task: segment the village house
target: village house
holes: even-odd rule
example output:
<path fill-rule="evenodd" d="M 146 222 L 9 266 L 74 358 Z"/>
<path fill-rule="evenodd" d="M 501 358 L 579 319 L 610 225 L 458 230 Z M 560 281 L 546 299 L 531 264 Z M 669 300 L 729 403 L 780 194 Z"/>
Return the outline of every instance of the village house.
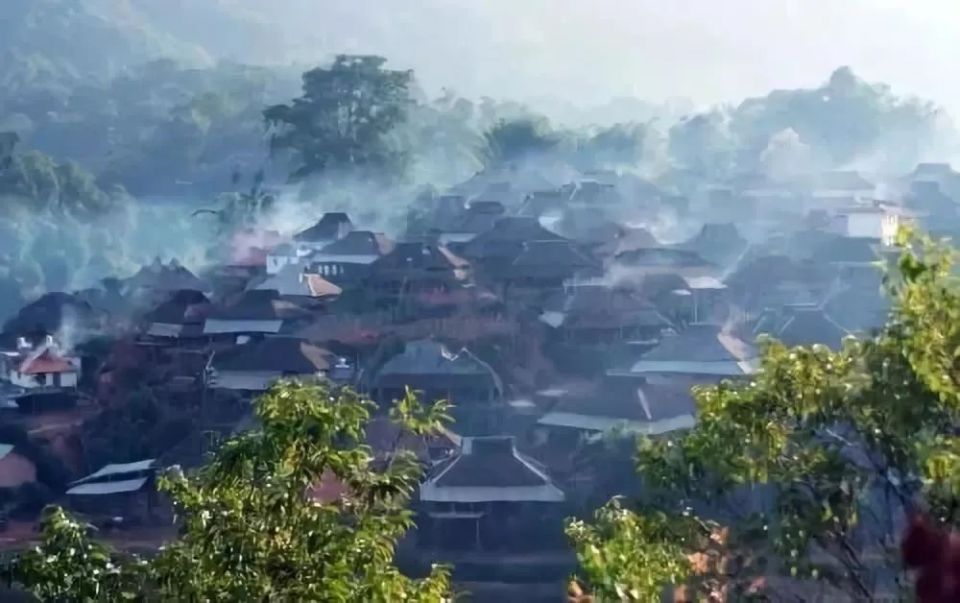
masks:
<path fill-rule="evenodd" d="M 566 191 L 559 189 L 548 189 L 540 191 L 535 191 L 527 195 L 517 212 L 518 216 L 555 221 L 561 218 L 567 207 L 568 196 Z"/>
<path fill-rule="evenodd" d="M 492 228 L 478 235 L 463 246 L 462 252 L 465 257 L 474 262 L 489 276 L 495 277 L 500 274 L 522 253 L 527 245 L 534 242 L 559 241 L 568 241 L 565 238 L 541 226 L 537 219 L 528 217 L 505 217 L 497 220 Z"/>
<path fill-rule="evenodd" d="M 283 243 L 272 248 L 266 253 L 265 264 L 265 271 L 267 275 L 274 275 L 280 272 L 284 267 L 301 263 L 305 257 L 309 256 L 309 251 L 305 249 L 301 252 L 293 243 Z"/>
<path fill-rule="evenodd" d="M 467 434 L 483 434 L 496 433 L 503 423 L 503 384 L 494 369 L 465 348 L 454 354 L 440 342 L 429 340 L 407 342 L 403 351 L 389 359 L 373 374 L 368 383 L 371 395 L 383 408 L 389 407 L 394 400 L 403 398 L 407 387 L 419 392 L 426 401 L 444 399 L 454 404 L 453 414 L 457 431 Z"/>
<path fill-rule="evenodd" d="M 212 388 L 245 392 L 264 392 L 275 382 L 282 379 L 294 379 L 309 380 L 326 379 L 337 363 L 337 357 L 329 351 L 303 340 L 290 337 L 270 337 L 253 341 L 212 354 L 207 371 L 207 384 Z"/>
<path fill-rule="evenodd" d="M 529 547 L 537 542 L 537 528 L 546 516 L 562 513 L 561 503 L 565 501 L 564 492 L 556 486 L 539 463 L 517 451 L 513 438 L 505 436 L 464 437 L 460 450 L 450 459 L 435 466 L 420 487 L 419 498 L 423 519 L 419 523 L 418 538 L 423 546 L 442 548 L 458 547 L 477 548 L 502 548 Z"/>
<path fill-rule="evenodd" d="M 210 300 L 200 291 L 186 289 L 175 292 L 168 300 L 163 302 L 143 317 L 143 334 L 151 339 L 165 342 L 178 343 L 199 342 L 203 340 L 203 330 L 205 319 L 212 306 Z"/>
<path fill-rule="evenodd" d="M 181 290 L 191 290 L 205 292 L 209 292 L 210 287 L 175 259 L 165 264 L 157 257 L 152 264 L 142 267 L 135 275 L 124 281 L 124 291 L 127 295 L 137 297 L 145 297 L 152 300 L 165 298 L 171 294 Z"/>
<path fill-rule="evenodd" d="M 576 276 L 581 279 L 602 276 L 601 264 L 584 253 L 568 240 L 538 240 L 524 243 L 517 256 L 507 265 L 497 270 L 488 271 L 489 278 L 503 284 L 505 292 L 510 289 L 558 290 L 562 288 L 565 282 Z"/>
<path fill-rule="evenodd" d="M 572 433 L 579 438 L 589 437 L 596 434 L 618 430 L 629 433 L 657 436 L 692 428 L 695 423 L 696 406 L 689 388 L 684 385 L 661 385 L 639 382 L 632 379 L 608 377 L 596 391 L 561 396 L 537 421 L 538 428 L 546 432 L 537 439 L 550 440 L 552 434 L 554 438 L 565 439 L 565 433 Z"/>
<path fill-rule="evenodd" d="M 677 334 L 662 338 L 658 345 L 644 354 L 631 368 L 628 374 L 643 377 L 651 384 L 691 384 L 718 381 L 725 378 L 737 378 L 753 374 L 758 367 L 758 354 L 755 348 L 719 326 L 704 324 L 692 324 Z"/>
<path fill-rule="evenodd" d="M 36 465 L 26 457 L 18 453 L 13 445 L 0 443 L 0 489 L 14 489 L 26 484 L 35 482 L 37 472 Z"/>
<path fill-rule="evenodd" d="M 893 245 L 897 232 L 901 225 L 905 225 L 912 222 L 910 215 L 901 208 L 876 202 L 868 206 L 856 206 L 837 209 L 832 214 L 829 228 L 831 232 L 850 238 L 877 239 L 884 247 Z"/>
<path fill-rule="evenodd" d="M 327 245 L 344 237 L 354 229 L 354 225 L 347 214 L 342 212 L 326 212 L 319 221 L 312 226 L 294 235 L 294 243 L 300 257 L 322 250 Z"/>
<path fill-rule="evenodd" d="M 28 391 L 35 390 L 72 390 L 77 387 L 81 371 L 81 359 L 60 349 L 52 336 L 48 336 L 42 344 L 34 345 L 24 338 L 19 338 L 16 350 L 2 352 L 0 358 L 2 362 L 5 380 L 15 386 Z"/>
<path fill-rule="evenodd" d="M 251 287 L 251 290 L 264 291 L 276 291 L 280 298 L 308 306 L 324 301 L 328 301 L 337 297 L 342 293 L 342 289 L 319 274 L 304 272 L 301 266 L 297 264 L 289 264 L 275 274 L 267 277 L 264 281 Z"/>
<path fill-rule="evenodd" d="M 97 332 L 101 329 L 104 317 L 85 301 L 72 294 L 57 292 L 52 292 L 43 295 L 35 300 L 26 304 L 18 311 L 17 315 L 6 322 L 3 329 L 4 334 L 12 339 L 11 344 L 18 338 L 42 339 L 47 335 L 67 334 L 78 339 Z"/>
<path fill-rule="evenodd" d="M 608 261 L 607 272 L 616 276 L 630 280 L 639 280 L 646 276 L 667 273 L 687 277 L 719 276 L 720 268 L 714 264 L 709 262 L 693 251 L 666 247 L 659 248 L 643 248 L 626 251 L 615 256 L 612 260 Z"/>
<path fill-rule="evenodd" d="M 140 521 L 152 519 L 157 505 L 155 482 L 156 466 L 156 459 L 147 459 L 140 461 L 117 464 L 109 464 L 89 475 L 72 483 L 66 493 L 69 506 L 78 511 L 99 516 L 119 517 L 125 520 Z"/>
<path fill-rule="evenodd" d="M 597 285 L 574 288 L 558 298 L 559 308 L 546 308 L 539 319 L 555 329 L 562 340 L 575 345 L 609 345 L 625 342 L 651 346 L 657 343 L 665 330 L 672 327 L 671 323 L 662 315 L 653 304 L 633 291 L 623 288 Z"/>
<path fill-rule="evenodd" d="M 753 336 L 764 334 L 771 336 L 788 346 L 802 346 L 823 345 L 835 350 L 839 350 L 843 340 L 851 334 L 826 314 L 821 307 L 805 304 L 794 304 L 775 309 L 769 309 L 756 320 L 753 327 Z"/>
<path fill-rule="evenodd" d="M 234 302 L 211 309 L 204 323 L 203 334 L 208 337 L 227 337 L 236 339 L 241 342 L 240 338 L 256 335 L 274 335 L 284 332 L 291 332 L 310 320 L 312 313 L 293 302 L 281 298 L 277 290 L 252 290 L 244 293 Z"/>
<path fill-rule="evenodd" d="M 732 223 L 709 223 L 702 226 L 701 230 L 692 238 L 679 245 L 679 248 L 695 252 L 699 256 L 712 263 L 725 266 L 735 263 L 748 247 L 748 242 L 740 235 L 736 226 Z"/>
<path fill-rule="evenodd" d="M 357 282 L 367 277 L 370 272 L 370 266 L 376 261 L 392 252 L 397 245 L 384 234 L 367 231 L 352 231 L 341 239 L 331 243 L 309 257 L 309 271 L 324 277 L 328 277 L 335 282 Z"/>
<path fill-rule="evenodd" d="M 500 201 L 481 201 L 477 200 L 470 203 L 466 210 L 434 229 L 438 232 L 439 243 L 446 245 L 464 244 L 480 234 L 492 228 L 498 219 L 505 215 L 505 207 Z"/>
<path fill-rule="evenodd" d="M 409 296 L 436 291 L 452 291 L 470 283 L 472 273 L 470 263 L 443 246 L 421 242 L 404 242 L 396 245 L 395 249 L 372 264 L 366 290 L 375 297 L 378 304 L 393 307 L 399 305 Z"/>

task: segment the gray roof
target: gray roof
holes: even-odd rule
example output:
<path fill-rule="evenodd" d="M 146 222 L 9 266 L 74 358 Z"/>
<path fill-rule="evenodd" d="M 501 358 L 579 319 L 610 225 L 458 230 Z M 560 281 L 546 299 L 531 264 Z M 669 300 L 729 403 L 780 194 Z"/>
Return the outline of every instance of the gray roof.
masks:
<path fill-rule="evenodd" d="M 314 374 L 328 371 L 335 360 L 335 356 L 331 352 L 300 339 L 285 337 L 271 337 L 258 341 L 253 341 L 216 354 L 211 365 L 218 371 L 240 372 L 251 371 L 276 372 L 303 375 Z"/>
<path fill-rule="evenodd" d="M 658 346 L 652 349 L 641 358 L 643 362 L 657 361 L 723 362 L 727 361 L 742 362 L 757 358 L 757 351 L 753 346 L 722 330 L 720 326 L 704 324 L 695 324 L 689 326 L 677 335 L 663 338 Z"/>
<path fill-rule="evenodd" d="M 226 320 L 292 320 L 311 316 L 310 312 L 289 301 L 281 299 L 278 291 L 272 289 L 266 290 L 256 289 L 245 292 L 240 299 L 229 305 L 212 310 L 207 319 Z"/>
<path fill-rule="evenodd" d="M 695 415 L 696 405 L 689 387 L 683 386 L 609 382 L 595 394 L 563 397 L 550 409 L 550 413 L 560 413 L 603 418 L 638 423 L 654 422 L 684 415 Z"/>
<path fill-rule="evenodd" d="M 808 346 L 816 344 L 821 344 L 838 350 L 844 338 L 851 334 L 825 314 L 822 308 L 795 310 L 775 334 L 776 338 L 788 346 Z"/>
<path fill-rule="evenodd" d="M 503 389 L 499 377 L 491 367 L 464 348 L 454 354 L 443 344 L 430 340 L 421 340 L 407 343 L 403 352 L 390 359 L 377 371 L 376 384 L 385 387 L 407 385 L 414 386 L 418 385 L 417 378 L 438 379 L 446 380 L 451 378 L 470 379 L 485 382 L 498 389 Z"/>
<path fill-rule="evenodd" d="M 374 255 L 381 256 L 391 252 L 395 247 L 395 243 L 382 233 L 376 233 L 369 231 L 352 231 L 341 239 L 329 244 L 322 249 L 320 253 L 332 255 Z"/>
<path fill-rule="evenodd" d="M 75 496 L 94 495 L 105 495 L 136 492 L 143 488 L 149 479 L 144 477 L 125 480 L 111 481 L 80 484 L 72 487 L 66 491 L 67 495 Z"/>

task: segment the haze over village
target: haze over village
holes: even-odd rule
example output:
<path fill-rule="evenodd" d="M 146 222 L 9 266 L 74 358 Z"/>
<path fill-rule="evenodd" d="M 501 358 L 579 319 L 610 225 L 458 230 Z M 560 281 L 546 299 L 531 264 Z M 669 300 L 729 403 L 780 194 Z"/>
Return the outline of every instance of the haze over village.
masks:
<path fill-rule="evenodd" d="M 76 568 L 54 549 L 60 529 L 122 569 L 92 600 L 119 600 L 122 588 L 148 600 L 367 600 L 444 600 L 453 591 L 478 601 L 723 600 L 881 600 L 913 588 L 912 558 L 897 548 L 917 509 L 938 510 L 953 469 L 935 473 L 920 439 L 955 450 L 954 365 L 920 344 L 954 349 L 952 273 L 931 245 L 960 236 L 960 142 L 952 118 L 960 109 L 960 91 L 946 73 L 957 32 L 956 7 L 933 3 L 746 1 L 724 3 L 584 2 L 377 2 L 89 0 L 9 0 L 0 7 L 0 542 L 13 571 L 7 595 L 71 601 L 97 565 L 57 583 Z"/>

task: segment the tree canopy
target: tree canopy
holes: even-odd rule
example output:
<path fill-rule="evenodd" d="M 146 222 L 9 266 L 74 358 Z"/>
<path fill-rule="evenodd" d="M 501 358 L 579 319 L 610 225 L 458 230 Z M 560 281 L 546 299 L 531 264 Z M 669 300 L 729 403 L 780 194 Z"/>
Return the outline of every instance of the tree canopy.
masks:
<path fill-rule="evenodd" d="M 943 245 L 902 232 L 898 266 L 885 277 L 894 306 L 886 326 L 873 337 L 849 341 L 836 353 L 822 346 L 789 348 L 775 341 L 766 342 L 760 372 L 751 380 L 697 388 L 698 423 L 682 437 L 641 441 L 637 458 L 645 493 L 631 506 L 616 501 L 596 515 L 595 523 L 573 522 L 568 529 L 578 548 L 584 576 L 599 595 L 643 600 L 669 584 L 689 583 L 703 595 L 744 596 L 749 593 L 785 591 L 803 597 L 804 588 L 819 588 L 864 600 L 903 596 L 910 583 L 900 559 L 898 544 L 909 516 L 925 508 L 941 523 L 957 525 L 960 496 L 960 441 L 955 430 L 960 412 L 960 375 L 955 362 L 960 343 L 960 290 L 952 269 L 955 251 Z"/>
<path fill-rule="evenodd" d="M 381 171 L 395 173 L 404 167 L 404 154 L 388 137 L 394 128 L 404 121 L 411 99 L 409 89 L 413 72 L 384 69 L 386 59 L 376 56 L 339 55 L 330 67 L 314 69 L 303 74 L 303 94 L 291 103 L 271 106 L 264 111 L 265 122 L 272 128 L 271 147 L 274 151 L 291 151 L 294 163 L 292 178 L 299 179 L 331 169 L 357 168 L 372 175 Z"/>
<path fill-rule="evenodd" d="M 46 600 L 90 601 L 94 600 L 321 601 L 440 601 L 450 596 L 447 570 L 436 567 L 422 580 L 403 576 L 393 564 L 395 543 L 412 525 L 407 503 L 421 471 L 414 455 L 399 450 L 384 462 L 377 462 L 363 441 L 372 403 L 347 390 L 331 390 L 320 384 L 280 383 L 255 402 L 261 428 L 228 439 L 205 467 L 186 475 L 175 469 L 160 479 L 160 488 L 171 497 L 180 522 L 180 536 L 149 560 L 119 554 L 90 539 L 84 526 L 54 507 L 45 512 L 40 546 L 15 558 L 6 569 L 9 581 Z M 445 403 L 423 408 L 410 393 L 392 409 L 392 417 L 413 433 L 425 435 L 447 420 Z M 331 501 L 314 495 L 314 488 L 332 480 L 342 485 L 343 495 Z"/>

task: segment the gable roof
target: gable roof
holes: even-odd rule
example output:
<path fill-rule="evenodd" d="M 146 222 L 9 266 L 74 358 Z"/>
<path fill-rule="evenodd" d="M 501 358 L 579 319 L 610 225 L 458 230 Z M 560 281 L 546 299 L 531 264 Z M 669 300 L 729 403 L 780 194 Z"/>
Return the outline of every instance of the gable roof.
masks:
<path fill-rule="evenodd" d="M 310 312 L 292 302 L 280 298 L 280 294 L 275 290 L 263 290 L 255 289 L 243 293 L 240 299 L 229 305 L 215 308 L 211 310 L 208 319 L 223 320 L 240 320 L 244 321 L 257 320 L 291 320 L 310 317 Z"/>
<path fill-rule="evenodd" d="M 155 323 L 172 324 L 197 324 L 202 323 L 210 306 L 210 301 L 202 292 L 194 290 L 178 290 L 168 300 L 159 304 L 156 308 L 145 315 L 145 320 Z"/>
<path fill-rule="evenodd" d="M 880 256 L 877 250 L 880 243 L 879 239 L 856 237 L 845 237 L 840 236 L 818 248 L 814 253 L 813 261 L 823 263 L 871 263 L 879 260 Z"/>
<path fill-rule="evenodd" d="M 694 251 L 672 248 L 661 247 L 657 248 L 644 248 L 625 251 L 614 256 L 616 261 L 630 266 L 648 266 L 695 267 L 709 267 L 714 266 Z"/>
<path fill-rule="evenodd" d="M 492 368 L 465 348 L 454 354 L 444 344 L 431 340 L 421 340 L 406 343 L 404 351 L 388 360 L 377 373 L 375 380 L 380 387 L 415 385 L 408 380 L 416 377 L 445 380 L 458 378 L 478 380 L 502 391 L 501 379 Z"/>
<path fill-rule="evenodd" d="M 440 271 L 450 271 L 469 267 L 469 262 L 450 251 L 447 247 L 423 242 L 404 242 L 396 245 L 393 251 L 375 261 L 373 265 L 374 272 L 383 272 L 396 271 L 405 272 L 411 270 Z"/>
<path fill-rule="evenodd" d="M 691 373 L 696 374 L 729 375 L 751 374 L 755 369 L 754 364 L 758 356 L 754 347 L 715 325 L 701 324 L 692 324 L 676 335 L 663 338 L 658 345 L 643 355 L 639 361 L 632 368 L 632 372 Z"/>
<path fill-rule="evenodd" d="M 320 253 L 331 255 L 371 255 L 382 256 L 392 252 L 396 245 L 392 240 L 382 233 L 375 233 L 371 231 L 362 231 L 354 230 L 342 238 L 323 247 Z"/>
<path fill-rule="evenodd" d="M 297 264 L 290 264 L 285 266 L 278 272 L 254 287 L 254 290 L 270 290 L 275 291 L 281 296 L 292 296 L 311 297 L 315 298 L 336 296 L 343 292 L 341 288 L 335 284 L 328 281 L 318 274 L 307 274 L 303 272 L 301 266 Z"/>
<path fill-rule="evenodd" d="M 344 234 L 344 230 L 352 230 L 353 225 L 348 215 L 343 212 L 328 212 L 323 215 L 319 221 L 312 226 L 296 234 L 293 238 L 297 241 L 306 242 L 318 242 L 329 241 L 337 238 Z"/>
<path fill-rule="evenodd" d="M 775 334 L 776 338 L 788 346 L 810 346 L 816 344 L 822 344 L 834 349 L 839 349 L 844 338 L 848 336 L 849 332 L 824 313 L 820 308 L 795 310 Z"/>
<path fill-rule="evenodd" d="M 153 263 L 142 267 L 136 274 L 128 279 L 125 283 L 128 289 L 146 289 L 164 292 L 173 292 L 181 290 L 190 290 L 203 291 L 208 289 L 204 282 L 189 270 L 183 266 L 174 258 L 166 265 L 157 258 Z"/>
<path fill-rule="evenodd" d="M 511 264 L 507 272 L 513 276 L 546 276 L 559 272 L 566 273 L 586 268 L 599 268 L 598 264 L 575 247 L 569 240 L 550 240 L 524 243 L 523 248 Z"/>
<path fill-rule="evenodd" d="M 77 372 L 77 367 L 69 361 L 58 354 L 49 348 L 42 348 L 38 353 L 36 352 L 30 355 L 21 362 L 17 369 L 21 374 L 30 375 L 64 373 Z"/>
<path fill-rule="evenodd" d="M 563 492 L 556 487 L 539 464 L 517 451 L 512 436 L 488 436 L 482 437 L 464 438 L 461 450 L 452 459 L 437 466 L 430 477 L 420 486 L 420 499 L 429 502 L 493 502 L 497 501 L 562 502 L 565 498 Z"/>
<path fill-rule="evenodd" d="M 465 245 L 463 251 L 465 256 L 475 258 L 511 256 L 515 255 L 523 243 L 538 241 L 565 241 L 565 238 L 543 227 L 536 218 L 528 217 L 503 217 L 496 220 L 490 229 L 479 234 Z"/>
<path fill-rule="evenodd" d="M 564 299 L 561 310 L 565 315 L 562 326 L 569 329 L 582 329 L 620 327 L 655 327 L 667 328 L 672 324 L 663 317 L 652 303 L 628 290 L 603 286 L 585 286 L 575 288 L 571 294 Z"/>
<path fill-rule="evenodd" d="M 593 393 L 561 397 L 557 402 L 537 423 L 544 425 L 578 428 L 590 431 L 605 431 L 618 427 L 654 435 L 692 426 L 697 407 L 688 386 L 640 384 L 633 380 L 618 384 L 616 379 L 609 379 L 601 389 Z"/>
<path fill-rule="evenodd" d="M 307 375 L 328 371 L 337 358 L 329 351 L 312 344 L 304 340 L 290 337 L 270 337 L 236 346 L 226 351 L 215 354 L 212 361 L 212 366 L 219 371 L 241 372 L 245 371 L 262 372 L 274 372 Z"/>

